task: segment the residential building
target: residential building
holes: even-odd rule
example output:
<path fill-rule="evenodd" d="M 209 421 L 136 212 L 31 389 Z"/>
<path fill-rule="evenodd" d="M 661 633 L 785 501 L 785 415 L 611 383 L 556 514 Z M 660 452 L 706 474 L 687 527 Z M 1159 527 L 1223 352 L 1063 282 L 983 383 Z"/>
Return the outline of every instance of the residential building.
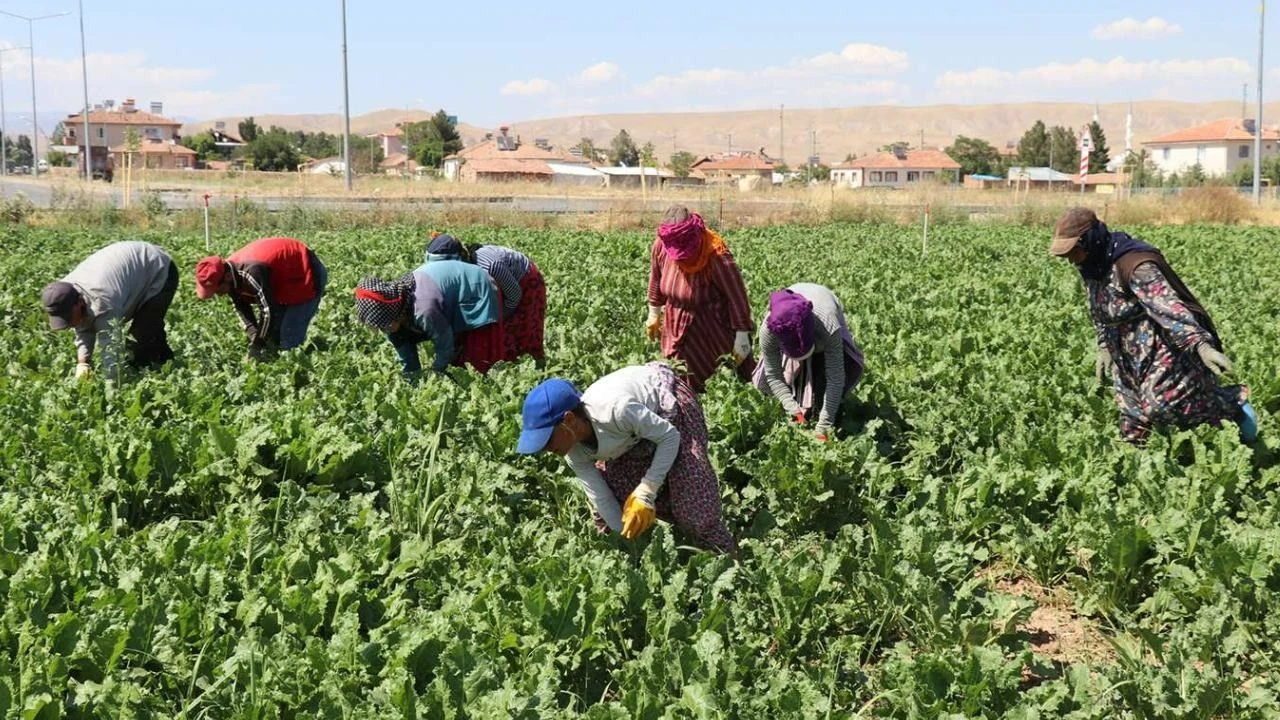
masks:
<path fill-rule="evenodd" d="M 160 103 L 151 103 L 152 113 L 137 109 L 133 99 L 127 99 L 117 108 L 113 100 L 108 100 L 89 111 L 89 158 L 92 172 L 105 172 L 108 168 L 114 148 L 124 145 L 128 132 L 132 128 L 143 143 L 177 143 L 182 122 L 161 116 L 162 107 Z M 84 127 L 83 113 L 69 115 L 63 120 L 66 144 L 76 144 L 82 151 L 80 156 L 84 158 L 85 139 L 81 137 Z M 181 153 L 156 153 L 157 158 L 168 156 L 173 159 L 186 155 Z"/>
<path fill-rule="evenodd" d="M 174 170 L 179 169 L 195 169 L 197 153 L 171 139 L 166 140 L 146 138 L 141 140 L 136 150 L 132 152 L 133 158 L 132 167 L 137 168 Z M 125 143 L 109 148 L 114 167 L 122 171 L 128 166 L 127 161 L 130 151 Z"/>
<path fill-rule="evenodd" d="M 837 186 L 855 188 L 869 187 L 899 188 L 924 182 L 959 181 L 960 164 L 938 149 L 921 149 L 913 150 L 897 147 L 892 151 L 879 153 L 833 166 L 830 181 Z"/>
<path fill-rule="evenodd" d="M 742 185 L 744 180 L 750 183 L 758 182 L 764 187 L 771 187 L 773 183 L 774 167 L 773 161 L 762 152 L 738 152 L 702 157 L 692 165 L 691 170 L 704 179 L 707 184 L 737 184 Z"/>
<path fill-rule="evenodd" d="M 522 143 L 519 135 L 510 134 L 510 127 L 503 126 L 495 136 L 487 136 L 485 140 L 446 157 L 443 163 L 443 174 L 447 180 L 472 183 L 482 181 L 491 182 L 529 180 L 550 182 L 555 174 L 548 162 L 575 165 L 589 165 L 583 159 L 543 144 L 526 145 Z"/>
<path fill-rule="evenodd" d="M 397 124 L 396 128 L 367 136 L 378 142 L 382 149 L 385 158 L 390 158 L 397 155 L 406 155 L 404 139 L 404 133 L 401 126 L 403 124 Z"/>
<path fill-rule="evenodd" d="M 213 127 L 209 131 L 220 154 L 224 157 L 230 157 L 237 149 L 245 146 L 246 144 L 238 135 L 228 130 L 224 121 L 216 121 Z"/>
<path fill-rule="evenodd" d="M 1011 187 L 1026 187 L 1032 189 L 1044 189 L 1069 188 L 1074 184 L 1078 190 L 1078 175 L 1071 175 L 1057 171 L 1048 167 L 1024 167 L 1016 166 L 1008 169 L 1007 174 L 1007 184 Z"/>
<path fill-rule="evenodd" d="M 1230 177 L 1242 164 L 1252 167 L 1256 124 L 1252 119 L 1228 118 L 1210 123 L 1169 133 L 1142 143 L 1155 165 L 1165 174 L 1183 173 L 1198 163 L 1206 176 Z M 1280 130 L 1270 126 L 1262 131 L 1263 158 L 1280 153 Z"/>

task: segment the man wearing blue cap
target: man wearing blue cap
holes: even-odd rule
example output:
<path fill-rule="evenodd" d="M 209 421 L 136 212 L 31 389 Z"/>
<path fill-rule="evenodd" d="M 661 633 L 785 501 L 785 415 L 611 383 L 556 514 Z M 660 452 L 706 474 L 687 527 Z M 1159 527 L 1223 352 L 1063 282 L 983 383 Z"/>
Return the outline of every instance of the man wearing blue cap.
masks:
<path fill-rule="evenodd" d="M 718 480 L 708 457 L 706 420 L 691 387 L 663 363 L 626 367 L 599 379 L 580 394 L 571 383 L 557 378 L 543 382 L 527 394 L 523 410 L 523 427 L 516 451 L 524 455 L 547 451 L 564 456 L 583 487 L 595 512 L 597 529 L 620 532 L 626 539 L 635 539 L 648 530 L 657 517 L 675 524 L 701 546 L 721 552 L 736 553 L 736 542 L 722 521 Z"/>

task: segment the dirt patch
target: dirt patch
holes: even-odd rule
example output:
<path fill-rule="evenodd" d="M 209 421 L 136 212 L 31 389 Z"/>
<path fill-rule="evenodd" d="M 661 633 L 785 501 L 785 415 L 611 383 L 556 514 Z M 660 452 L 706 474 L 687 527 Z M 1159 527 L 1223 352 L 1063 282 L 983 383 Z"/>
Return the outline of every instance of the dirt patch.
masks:
<path fill-rule="evenodd" d="M 1028 636 L 1033 651 L 1043 659 L 1056 664 L 1108 664 L 1115 661 L 1114 651 L 1096 625 L 1089 619 L 1076 614 L 1070 593 L 1064 588 L 1044 588 L 1025 578 L 991 578 L 992 588 L 999 592 L 1031 599 L 1038 604 L 1026 622 L 1018 628 Z"/>

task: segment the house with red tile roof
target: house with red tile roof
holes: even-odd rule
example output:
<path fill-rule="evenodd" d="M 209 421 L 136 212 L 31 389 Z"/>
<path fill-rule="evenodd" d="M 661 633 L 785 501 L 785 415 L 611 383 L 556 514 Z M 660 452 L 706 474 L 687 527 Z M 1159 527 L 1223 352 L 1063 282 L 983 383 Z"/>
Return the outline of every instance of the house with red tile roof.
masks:
<path fill-rule="evenodd" d="M 898 188 L 924 182 L 959 181 L 960 164 L 938 149 L 920 149 L 912 150 L 899 147 L 890 152 L 883 152 L 832 166 L 831 182 L 838 186 L 855 188 L 868 187 L 881 187 Z"/>
<path fill-rule="evenodd" d="M 775 167 L 773 161 L 762 153 L 740 152 L 741 153 L 707 156 L 699 159 L 691 167 L 691 171 L 695 177 L 703 177 L 707 184 L 740 183 L 745 179 L 759 178 L 764 187 L 771 187 Z"/>
<path fill-rule="evenodd" d="M 1183 173 L 1198 163 L 1206 176 L 1230 176 L 1242 164 L 1252 167 L 1256 124 L 1252 119 L 1228 118 L 1202 125 L 1183 129 L 1154 138 L 1143 143 L 1155 165 L 1166 174 Z M 1263 158 L 1280 153 L 1280 130 L 1274 127 L 1264 127 L 1262 132 Z"/>
<path fill-rule="evenodd" d="M 447 180 L 471 183 L 479 182 L 534 181 L 550 182 L 556 174 L 552 165 L 589 165 L 584 159 L 554 148 L 545 142 L 523 143 L 518 135 L 510 133 L 510 128 L 503 125 L 498 134 L 446 157 L 443 163 L 443 175 Z"/>
<path fill-rule="evenodd" d="M 148 162 L 160 162 L 165 167 L 175 167 L 178 158 L 187 158 L 186 154 L 166 148 L 156 149 L 149 141 L 158 141 L 170 145 L 177 143 L 182 122 L 161 116 L 163 107 L 161 103 L 152 103 L 150 107 L 155 112 L 147 112 L 137 107 L 134 99 L 127 99 L 118 107 L 111 101 L 93 108 L 89 113 L 89 145 L 93 171 L 104 171 L 109 167 L 116 148 L 123 146 L 130 129 L 153 151 L 149 153 Z M 85 141 L 83 137 L 84 117 L 80 112 L 68 116 L 63 120 L 67 143 L 78 145 L 80 149 L 80 158 L 84 157 Z"/>

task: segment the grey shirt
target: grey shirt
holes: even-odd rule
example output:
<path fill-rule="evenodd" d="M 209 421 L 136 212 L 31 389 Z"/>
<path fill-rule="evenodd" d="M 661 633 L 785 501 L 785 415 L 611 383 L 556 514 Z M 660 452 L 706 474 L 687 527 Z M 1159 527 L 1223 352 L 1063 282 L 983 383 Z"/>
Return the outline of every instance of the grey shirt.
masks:
<path fill-rule="evenodd" d="M 828 430 L 833 426 L 837 411 L 842 401 L 845 383 L 844 347 L 841 326 L 844 315 L 844 309 L 838 298 L 826 287 L 811 283 L 797 283 L 788 288 L 813 303 L 814 331 L 813 354 L 824 357 L 825 391 L 816 428 L 820 430 Z M 768 314 L 759 326 L 765 379 L 770 390 L 791 416 L 803 409 L 784 380 L 782 354 L 778 339 L 767 329 Z"/>
<path fill-rule="evenodd" d="M 98 250 L 80 263 L 63 281 L 74 285 L 86 304 L 86 310 L 81 324 L 74 328 L 79 362 L 89 362 L 96 346 L 101 352 L 103 371 L 110 372 L 116 364 L 114 336 L 123 322 L 129 320 L 144 302 L 160 293 L 168 279 L 171 258 L 163 249 L 150 243 L 138 241 L 121 241 Z"/>

